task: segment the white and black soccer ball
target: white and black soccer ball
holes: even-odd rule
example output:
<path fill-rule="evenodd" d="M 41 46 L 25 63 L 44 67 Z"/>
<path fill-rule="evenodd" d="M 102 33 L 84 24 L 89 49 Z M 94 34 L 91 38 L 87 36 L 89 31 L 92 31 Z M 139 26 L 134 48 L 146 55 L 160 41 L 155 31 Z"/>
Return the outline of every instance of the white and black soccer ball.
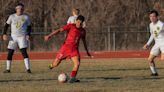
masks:
<path fill-rule="evenodd" d="M 58 80 L 60 83 L 64 83 L 67 82 L 67 75 L 64 73 L 62 73 L 58 75 Z"/>

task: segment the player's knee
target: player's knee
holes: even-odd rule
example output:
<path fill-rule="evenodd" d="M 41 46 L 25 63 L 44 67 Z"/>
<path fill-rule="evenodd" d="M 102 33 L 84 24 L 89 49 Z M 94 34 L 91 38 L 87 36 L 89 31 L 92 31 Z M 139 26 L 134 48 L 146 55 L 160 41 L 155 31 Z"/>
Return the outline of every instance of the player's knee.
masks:
<path fill-rule="evenodd" d="M 161 60 L 164 61 L 164 57 L 162 57 Z"/>
<path fill-rule="evenodd" d="M 152 58 L 148 58 L 149 63 L 150 62 L 153 62 L 155 60 Z"/>
<path fill-rule="evenodd" d="M 7 60 L 12 60 L 12 57 L 14 53 L 14 50 L 10 49 L 8 49 L 8 53 Z"/>
<path fill-rule="evenodd" d="M 28 58 L 27 50 L 28 49 L 24 48 L 22 49 L 21 50 L 22 55 L 24 58 Z"/>
<path fill-rule="evenodd" d="M 154 62 L 154 58 L 148 58 L 148 60 L 151 64 L 152 63 Z"/>

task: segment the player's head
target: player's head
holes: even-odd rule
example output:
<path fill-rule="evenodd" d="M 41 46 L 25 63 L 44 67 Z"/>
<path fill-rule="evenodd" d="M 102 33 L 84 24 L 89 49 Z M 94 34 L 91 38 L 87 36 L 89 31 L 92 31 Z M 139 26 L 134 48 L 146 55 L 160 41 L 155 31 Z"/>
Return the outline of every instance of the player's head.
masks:
<path fill-rule="evenodd" d="M 72 13 L 75 17 L 75 15 L 79 15 L 80 14 L 80 10 L 78 9 L 73 8 L 72 11 Z"/>
<path fill-rule="evenodd" d="M 79 27 L 77 28 L 82 27 L 82 25 L 85 20 L 84 16 L 80 15 L 79 15 L 76 20 L 76 27 Z"/>
<path fill-rule="evenodd" d="M 24 5 L 22 3 L 18 3 L 15 8 L 17 14 L 20 15 L 24 12 Z"/>
<path fill-rule="evenodd" d="M 159 13 L 155 10 L 153 10 L 149 12 L 149 17 L 151 22 L 156 23 L 158 20 Z"/>

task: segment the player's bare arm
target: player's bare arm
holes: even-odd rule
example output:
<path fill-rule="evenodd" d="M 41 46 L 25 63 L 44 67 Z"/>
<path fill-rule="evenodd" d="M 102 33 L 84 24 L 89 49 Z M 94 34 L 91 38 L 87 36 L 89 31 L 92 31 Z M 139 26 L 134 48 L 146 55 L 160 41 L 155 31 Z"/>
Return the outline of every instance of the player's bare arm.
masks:
<path fill-rule="evenodd" d="M 48 35 L 47 34 L 44 38 L 45 41 L 49 41 L 47 40 L 51 39 L 51 37 L 65 30 L 63 28 L 59 28 L 61 29 L 58 29 L 54 31 Z"/>
<path fill-rule="evenodd" d="M 144 50 L 145 48 L 145 50 L 149 48 L 149 45 L 145 44 L 143 47 Z"/>
<path fill-rule="evenodd" d="M 86 41 L 86 36 L 85 34 L 82 38 L 82 39 L 84 46 L 84 47 L 86 51 L 88 56 L 91 56 L 91 54 L 89 53 Z"/>

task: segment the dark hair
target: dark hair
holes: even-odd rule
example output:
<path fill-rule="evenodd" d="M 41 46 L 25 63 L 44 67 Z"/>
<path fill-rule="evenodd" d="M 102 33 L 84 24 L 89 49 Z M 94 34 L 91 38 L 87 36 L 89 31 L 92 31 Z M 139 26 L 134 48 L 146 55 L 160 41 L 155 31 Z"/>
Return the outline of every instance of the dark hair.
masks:
<path fill-rule="evenodd" d="M 80 10 L 76 8 L 73 8 L 72 11 L 73 11 L 77 14 L 79 15 L 80 14 Z"/>
<path fill-rule="evenodd" d="M 150 14 L 154 14 L 153 13 L 157 16 L 159 16 L 159 15 L 158 11 L 154 10 L 152 10 L 148 13 Z"/>
<path fill-rule="evenodd" d="M 76 9 L 78 15 L 80 12 L 80 10 L 78 9 Z"/>
<path fill-rule="evenodd" d="M 79 15 L 76 20 L 80 20 L 80 21 L 84 22 L 85 18 L 83 17 L 85 16 Z"/>
<path fill-rule="evenodd" d="M 20 3 L 19 3 L 15 6 L 18 7 L 16 6 L 20 6 L 24 7 L 24 4 Z"/>

